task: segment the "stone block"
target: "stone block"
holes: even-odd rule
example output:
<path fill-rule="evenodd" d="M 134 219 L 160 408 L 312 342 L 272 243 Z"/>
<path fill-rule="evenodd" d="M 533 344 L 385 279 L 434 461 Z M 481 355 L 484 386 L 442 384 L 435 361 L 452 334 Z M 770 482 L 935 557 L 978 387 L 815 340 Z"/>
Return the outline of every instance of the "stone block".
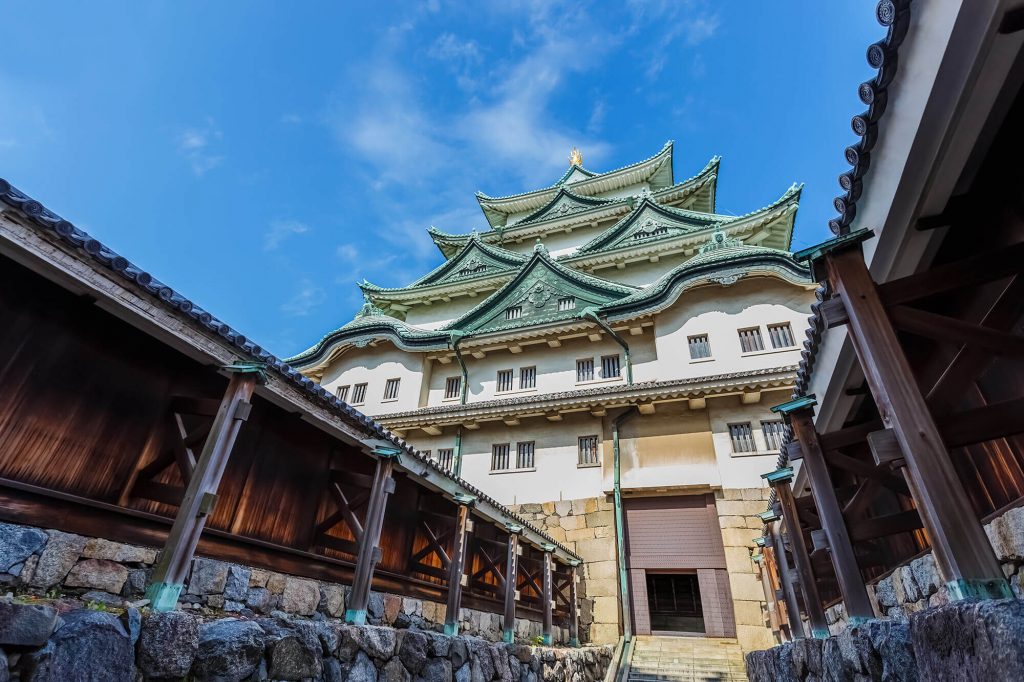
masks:
<path fill-rule="evenodd" d="M 585 515 L 586 526 L 591 528 L 612 527 L 614 526 L 614 513 L 611 511 L 598 511 Z"/>
<path fill-rule="evenodd" d="M 87 542 L 87 538 L 72 534 L 55 531 L 50 531 L 48 540 L 44 549 L 41 554 L 30 584 L 35 587 L 48 588 L 61 583 L 78 560 Z"/>
<path fill-rule="evenodd" d="M 568 533 L 562 526 L 556 526 L 545 528 L 548 535 L 556 542 L 564 543 L 568 541 Z"/>
<path fill-rule="evenodd" d="M 231 565 L 229 568 L 224 590 L 224 596 L 226 600 L 244 601 L 247 594 L 250 575 L 250 569 L 246 567 L 235 565 Z"/>
<path fill-rule="evenodd" d="M 733 604 L 736 622 L 737 625 L 741 625 L 759 626 L 763 628 L 766 620 L 762 605 L 762 602 L 735 600 Z"/>
<path fill-rule="evenodd" d="M 719 516 L 755 516 L 759 513 L 765 511 L 766 505 L 765 501 L 737 500 L 721 500 L 716 503 Z"/>
<path fill-rule="evenodd" d="M 193 615 L 179 611 L 153 612 L 143 620 L 139 639 L 137 660 L 140 670 L 149 678 L 181 678 L 187 675 L 193 664 L 199 641 L 199 622 Z"/>
<path fill-rule="evenodd" d="M 586 540 L 576 543 L 576 553 L 586 562 L 595 562 L 613 560 L 615 559 L 615 543 L 610 539 L 596 539 L 592 540 Z"/>
<path fill-rule="evenodd" d="M 610 538 L 614 537 L 614 529 L 610 525 L 605 527 L 599 527 L 594 529 L 596 538 Z"/>
<path fill-rule="evenodd" d="M 608 578 L 617 579 L 617 561 L 612 560 L 610 561 L 596 561 L 588 563 L 584 565 L 584 572 L 588 583 L 590 580 Z"/>
<path fill-rule="evenodd" d="M 31 647 L 42 646 L 50 636 L 57 623 L 57 611 L 50 606 L 20 604 L 8 601 L 0 601 L 0 646 Z"/>
<path fill-rule="evenodd" d="M 770 488 L 766 487 L 762 487 L 760 488 L 747 488 L 741 489 L 742 497 L 745 500 L 767 502 L 770 494 Z"/>
<path fill-rule="evenodd" d="M 910 565 L 910 572 L 913 574 L 914 580 L 922 597 L 928 597 L 935 593 L 941 585 L 941 580 L 938 574 L 936 564 L 933 555 L 929 553 L 912 561 Z"/>
<path fill-rule="evenodd" d="M 194 679 L 198 681 L 229 680 L 243 680 L 257 671 L 263 659 L 265 634 L 256 622 L 231 619 L 225 619 L 200 625 L 198 650 L 192 672 Z"/>
<path fill-rule="evenodd" d="M 565 532 L 565 541 L 570 542 L 576 542 L 584 540 L 595 539 L 595 529 L 591 528 L 581 528 L 576 530 L 569 530 Z"/>
<path fill-rule="evenodd" d="M 618 599 L 613 596 L 602 596 L 595 597 L 593 610 L 595 623 L 617 623 L 619 618 L 619 612 Z"/>
<path fill-rule="evenodd" d="M 339 585 L 331 583 L 320 583 L 320 591 L 321 597 L 318 607 L 319 611 L 331 617 L 339 618 L 344 615 L 346 599 L 345 591 L 343 587 Z"/>
<path fill-rule="evenodd" d="M 226 583 L 230 565 L 224 562 L 201 558 L 195 558 L 192 563 L 191 574 L 189 580 L 188 593 L 199 595 L 223 594 Z"/>
<path fill-rule="evenodd" d="M 69 612 L 62 615 L 63 624 L 51 637 L 46 647 L 31 653 L 22 659 L 22 680 L 29 682 L 46 682 L 60 680 L 102 680 L 106 682 L 135 682 L 135 653 L 131 638 L 118 618 L 109 613 L 83 609 Z"/>
<path fill-rule="evenodd" d="M 746 518 L 748 517 L 736 516 L 719 516 L 719 525 L 721 529 L 730 528 L 747 528 Z"/>
<path fill-rule="evenodd" d="M 589 514 L 599 511 L 599 503 L 597 498 L 588 498 L 586 499 L 573 501 L 573 514 Z"/>
<path fill-rule="evenodd" d="M 545 502 L 541 504 L 542 512 L 547 515 L 553 515 L 555 512 L 555 502 Z"/>
<path fill-rule="evenodd" d="M 388 624 L 394 623 L 401 611 L 402 603 L 402 599 L 399 597 L 394 595 L 386 594 L 384 597 L 384 622 Z"/>
<path fill-rule="evenodd" d="M 618 595 L 618 583 L 616 578 L 604 578 L 602 579 L 587 580 L 587 597 L 605 597 Z"/>
<path fill-rule="evenodd" d="M 585 526 L 584 517 L 578 516 L 564 516 L 559 518 L 559 526 L 560 526 L 567 531 L 574 530 Z"/>
<path fill-rule="evenodd" d="M 133 563 L 152 564 L 156 561 L 157 549 L 142 547 L 115 542 L 100 538 L 92 538 L 87 541 L 82 553 L 82 557 L 114 561 L 124 563 Z"/>
<path fill-rule="evenodd" d="M 315 613 L 320 601 L 320 595 L 319 584 L 315 581 L 290 576 L 286 578 L 284 587 L 281 597 L 281 611 L 302 615 L 311 615 Z"/>
<path fill-rule="evenodd" d="M 96 559 L 85 559 L 76 564 L 71 570 L 64 583 L 69 587 L 83 587 L 100 590 L 114 594 L 120 593 L 128 577 L 128 569 L 120 564 L 111 561 Z"/>
<path fill-rule="evenodd" d="M 8 572 L 11 567 L 24 563 L 31 556 L 44 547 L 48 539 L 47 534 L 37 529 L 10 524 L 0 523 L 0 572 Z"/>
<path fill-rule="evenodd" d="M 572 506 L 571 501 L 567 500 L 555 501 L 555 514 L 560 517 L 568 516 L 571 512 Z"/>
<path fill-rule="evenodd" d="M 738 623 L 736 627 L 736 637 L 740 646 L 743 651 L 750 651 L 769 648 L 775 645 L 775 639 L 771 630 L 761 624 L 740 624 Z"/>
<path fill-rule="evenodd" d="M 726 528 L 722 530 L 723 544 L 727 547 L 754 547 L 753 539 L 761 533 L 747 529 L 741 528 Z"/>
<path fill-rule="evenodd" d="M 266 585 L 271 594 L 279 595 L 283 593 L 288 576 L 281 574 L 271 572 L 267 580 Z"/>
<path fill-rule="evenodd" d="M 750 550 L 746 547 L 740 547 L 726 546 L 725 551 L 726 565 L 729 572 L 752 573 L 754 570 L 753 563 L 750 557 Z"/>
<path fill-rule="evenodd" d="M 263 569 L 255 568 L 250 569 L 249 583 L 249 587 L 266 587 L 272 572 Z"/>
<path fill-rule="evenodd" d="M 763 600 L 764 596 L 763 588 L 760 581 L 752 574 L 729 574 L 732 598 L 739 601 L 758 601 Z"/>

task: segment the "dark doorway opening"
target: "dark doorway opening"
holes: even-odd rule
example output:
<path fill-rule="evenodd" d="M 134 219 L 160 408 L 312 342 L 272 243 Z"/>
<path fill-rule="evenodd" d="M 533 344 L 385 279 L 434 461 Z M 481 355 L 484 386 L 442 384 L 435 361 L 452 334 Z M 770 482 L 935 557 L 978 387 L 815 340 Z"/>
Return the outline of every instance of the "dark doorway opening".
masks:
<path fill-rule="evenodd" d="M 705 633 L 705 626 L 697 574 L 669 574 L 648 572 L 646 576 L 648 603 L 652 631 Z"/>

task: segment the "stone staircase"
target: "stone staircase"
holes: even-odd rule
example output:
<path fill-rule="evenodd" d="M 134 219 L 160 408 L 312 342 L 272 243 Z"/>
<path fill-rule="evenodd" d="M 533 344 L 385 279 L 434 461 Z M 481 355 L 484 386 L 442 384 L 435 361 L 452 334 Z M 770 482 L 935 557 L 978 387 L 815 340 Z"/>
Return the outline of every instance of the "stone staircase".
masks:
<path fill-rule="evenodd" d="M 688 637 L 636 636 L 628 677 L 628 682 L 745 682 L 747 678 L 743 655 L 736 639 Z"/>

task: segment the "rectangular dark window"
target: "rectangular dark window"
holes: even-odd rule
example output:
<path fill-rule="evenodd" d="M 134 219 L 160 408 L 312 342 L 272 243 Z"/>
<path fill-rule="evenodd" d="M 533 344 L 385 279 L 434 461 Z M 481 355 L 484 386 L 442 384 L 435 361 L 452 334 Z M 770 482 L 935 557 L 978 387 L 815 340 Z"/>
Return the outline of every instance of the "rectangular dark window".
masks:
<path fill-rule="evenodd" d="M 366 394 L 367 384 L 365 383 L 354 384 L 353 391 L 353 397 L 352 404 L 358 405 L 364 403 Z"/>
<path fill-rule="evenodd" d="M 513 320 L 520 319 L 522 315 L 522 306 L 510 306 L 505 311 L 505 320 Z"/>
<path fill-rule="evenodd" d="M 460 397 L 461 391 L 461 376 L 457 376 L 453 377 L 447 377 L 445 385 L 445 391 L 444 395 L 445 399 L 451 399 Z"/>
<path fill-rule="evenodd" d="M 517 449 L 516 468 L 521 469 L 531 469 L 535 466 L 534 462 L 535 442 L 523 442 L 517 443 Z"/>
<path fill-rule="evenodd" d="M 530 366 L 532 367 L 524 367 L 520 368 L 519 389 L 532 389 L 536 387 L 536 367 Z"/>
<path fill-rule="evenodd" d="M 577 382 L 594 381 L 594 360 L 591 358 L 577 360 L 576 364 L 577 378 Z"/>
<path fill-rule="evenodd" d="M 744 329 L 738 331 L 741 344 L 741 349 L 744 353 L 764 350 L 763 341 L 759 326 L 754 328 Z"/>
<path fill-rule="evenodd" d="M 346 402 L 348 398 L 348 395 L 350 387 L 349 385 L 345 385 L 337 388 L 336 393 L 337 396 L 341 401 Z"/>
<path fill-rule="evenodd" d="M 514 375 L 513 370 L 509 369 L 510 370 L 501 370 L 497 372 L 497 377 L 496 392 L 502 392 L 511 391 L 513 388 L 513 381 Z"/>
<path fill-rule="evenodd" d="M 438 456 L 437 461 L 439 466 L 446 471 L 451 471 L 453 466 L 454 452 L 453 448 L 442 448 L 438 450 Z"/>
<path fill-rule="evenodd" d="M 784 436 L 784 423 L 780 420 L 774 420 L 772 421 L 762 421 L 761 424 L 766 443 L 768 450 L 781 450 Z"/>
<path fill-rule="evenodd" d="M 558 311 L 565 311 L 572 310 L 576 308 L 576 297 L 564 297 L 558 299 Z"/>
<path fill-rule="evenodd" d="M 773 348 L 777 349 L 793 347 L 795 343 L 790 323 L 781 323 L 779 324 L 769 325 L 767 327 Z"/>
<path fill-rule="evenodd" d="M 427 449 L 429 450 L 422 450 L 421 453 L 424 456 L 430 459 L 433 459 L 432 452 L 432 450 Z"/>
<path fill-rule="evenodd" d="M 753 439 L 751 426 L 749 422 L 747 423 L 733 424 L 729 425 L 729 430 L 734 452 L 740 453 L 755 452 L 756 450 Z"/>
<path fill-rule="evenodd" d="M 598 447 L 598 438 L 595 434 L 594 436 L 583 436 L 578 438 L 578 466 L 590 466 L 599 464 Z"/>
<path fill-rule="evenodd" d="M 400 379 L 395 378 L 393 379 L 387 379 L 384 392 L 384 400 L 392 400 L 397 399 L 399 391 Z"/>
<path fill-rule="evenodd" d="M 614 355 L 610 355 L 602 356 L 601 360 L 602 374 L 602 378 L 615 378 L 621 376 L 620 357 L 617 353 Z"/>
<path fill-rule="evenodd" d="M 710 358 L 711 354 L 708 334 L 688 336 L 688 342 L 690 357 L 695 360 L 697 359 Z"/>
<path fill-rule="evenodd" d="M 510 443 L 504 443 L 502 444 L 496 444 L 492 445 L 492 457 L 491 470 L 496 471 L 507 470 L 509 466 Z"/>

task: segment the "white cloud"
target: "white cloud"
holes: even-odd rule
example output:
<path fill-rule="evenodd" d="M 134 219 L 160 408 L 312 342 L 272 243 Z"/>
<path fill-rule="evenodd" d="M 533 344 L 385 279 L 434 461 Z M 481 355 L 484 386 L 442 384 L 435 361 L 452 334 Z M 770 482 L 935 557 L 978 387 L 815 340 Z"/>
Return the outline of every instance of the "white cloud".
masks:
<path fill-rule="evenodd" d="M 301 279 L 300 284 L 300 289 L 294 296 L 280 306 L 282 313 L 288 317 L 302 317 L 308 315 L 326 300 L 326 295 L 323 289 L 308 279 Z"/>
<path fill-rule="evenodd" d="M 294 220 L 273 221 L 264 236 L 264 251 L 272 251 L 278 249 L 285 240 L 291 236 L 303 234 L 308 232 L 310 228 L 304 223 Z"/>
<path fill-rule="evenodd" d="M 178 135 L 178 153 L 188 161 L 195 175 L 199 177 L 221 164 L 224 157 L 211 151 L 209 147 L 222 139 L 222 133 L 217 127 L 212 118 L 208 118 L 205 126 L 200 128 L 187 128 Z"/>
<path fill-rule="evenodd" d="M 339 259 L 348 263 L 354 263 L 358 261 L 360 256 L 358 248 L 351 244 L 340 244 L 336 250 L 336 254 Z"/>
<path fill-rule="evenodd" d="M 481 58 L 480 50 L 476 42 L 472 40 L 462 40 L 450 33 L 444 33 L 438 37 L 427 52 L 428 56 L 436 59 L 448 61 L 465 61 L 478 62 Z"/>

